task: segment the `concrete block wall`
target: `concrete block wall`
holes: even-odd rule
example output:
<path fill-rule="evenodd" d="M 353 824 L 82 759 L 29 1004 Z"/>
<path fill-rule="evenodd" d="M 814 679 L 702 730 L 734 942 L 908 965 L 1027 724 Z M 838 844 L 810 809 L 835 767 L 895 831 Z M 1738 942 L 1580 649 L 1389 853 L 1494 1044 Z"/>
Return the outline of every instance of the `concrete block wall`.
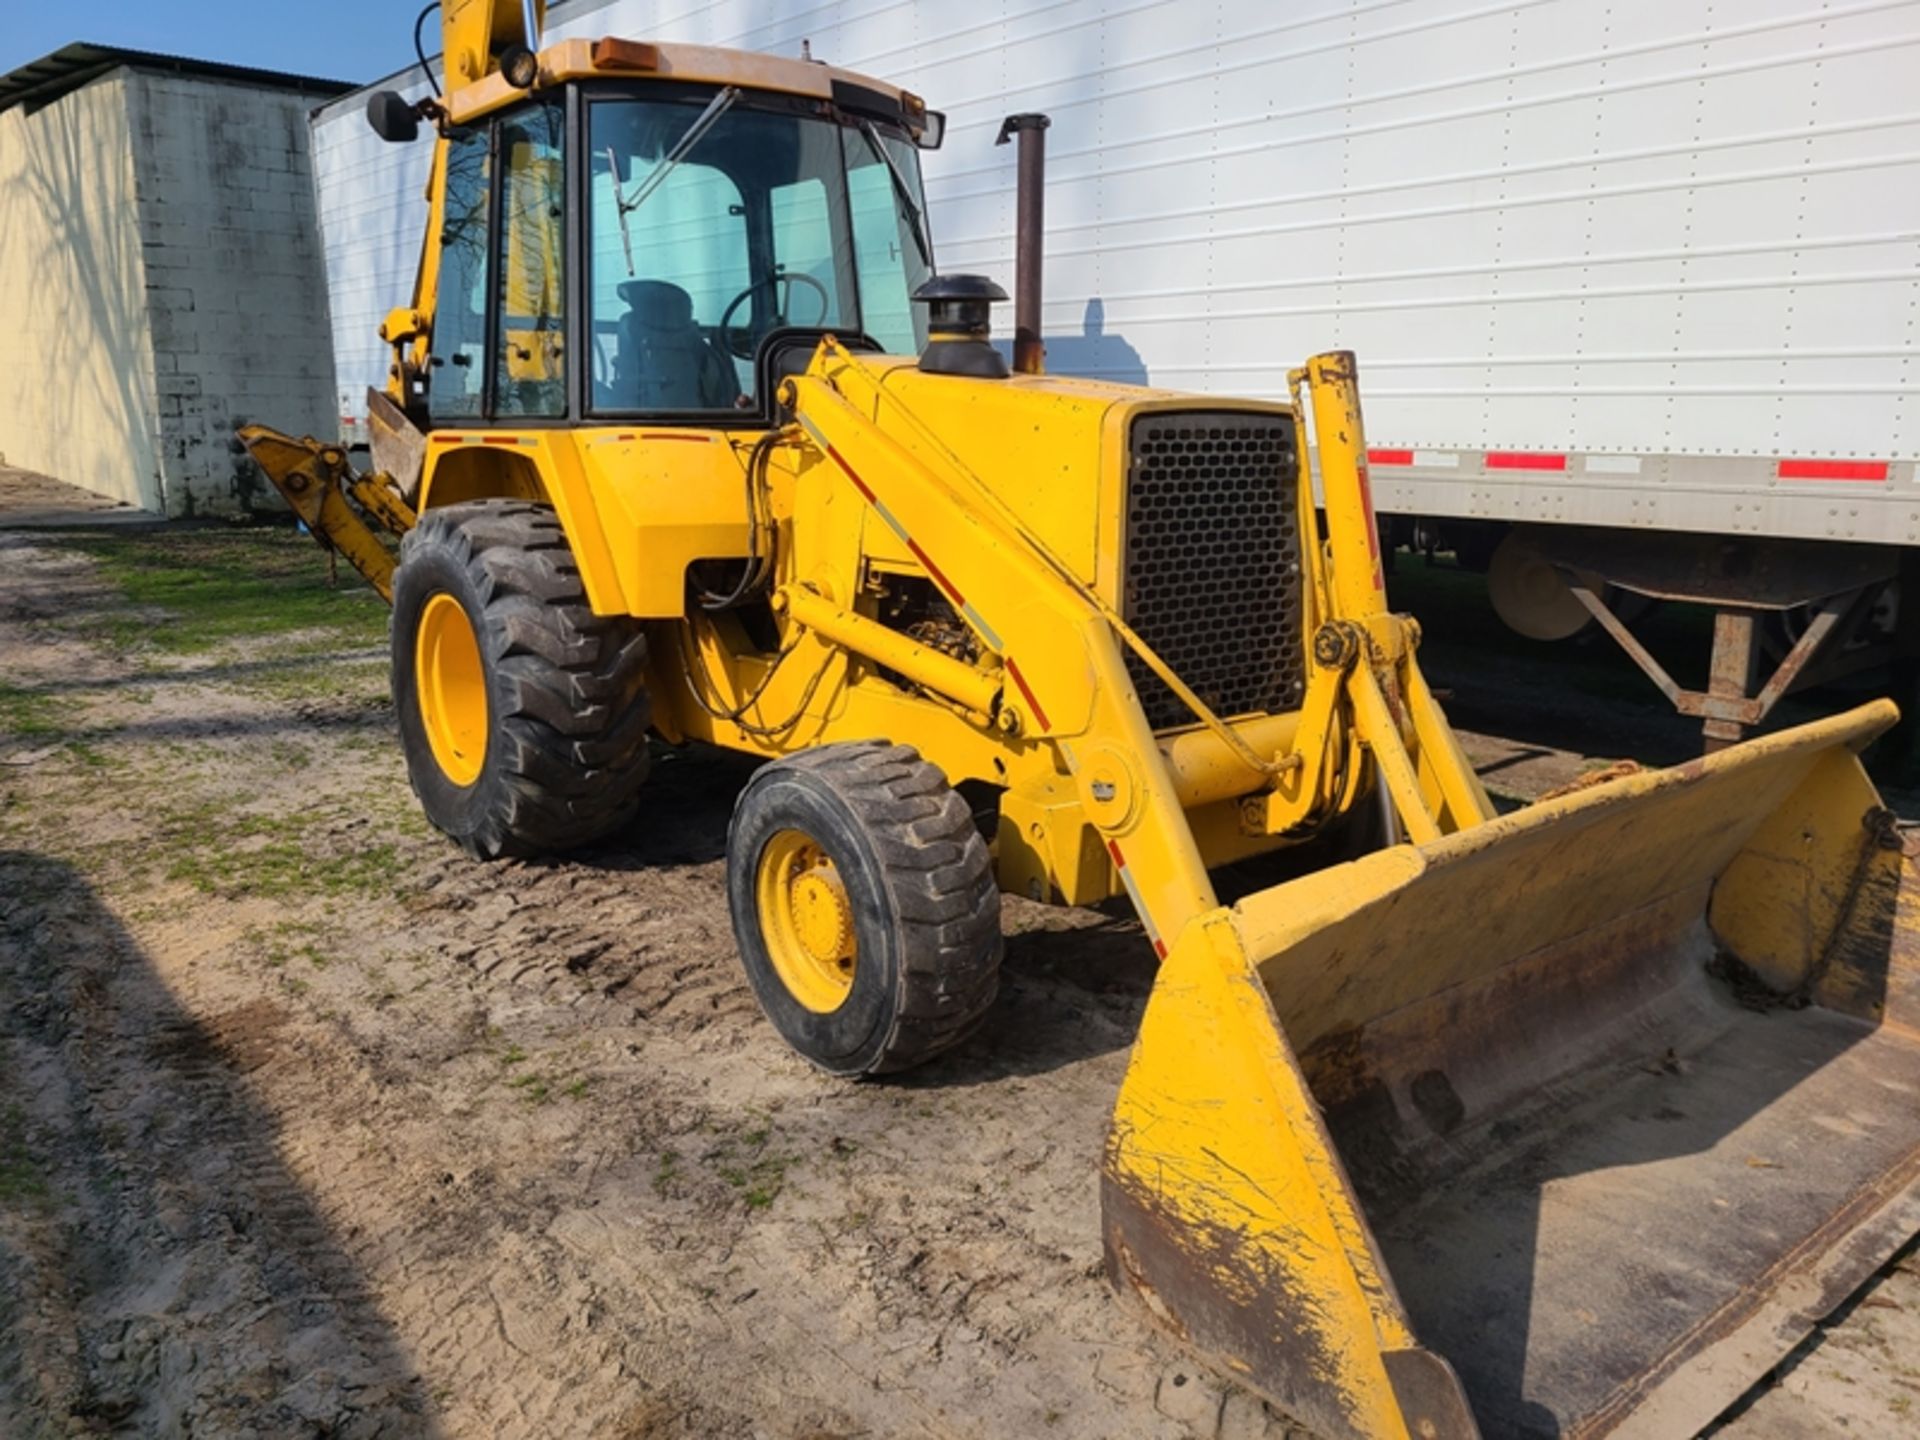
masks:
<path fill-rule="evenodd" d="M 159 407 L 149 311 L 149 284 L 139 216 L 126 72 L 122 69 L 34 111 L 21 106 L 0 114 L 0 336 L 0 461 L 69 481 L 101 495 L 155 511 L 163 510 L 159 438 L 152 421 Z"/>
<path fill-rule="evenodd" d="M 326 289 L 314 200 L 307 113 L 315 97 L 197 77 L 133 71 L 127 83 L 139 232 L 153 360 L 155 401 L 149 432 L 159 474 L 160 510 L 173 517 L 278 505 L 277 497 L 232 439 L 236 422 L 258 421 L 292 433 L 331 436 L 337 425 Z"/>

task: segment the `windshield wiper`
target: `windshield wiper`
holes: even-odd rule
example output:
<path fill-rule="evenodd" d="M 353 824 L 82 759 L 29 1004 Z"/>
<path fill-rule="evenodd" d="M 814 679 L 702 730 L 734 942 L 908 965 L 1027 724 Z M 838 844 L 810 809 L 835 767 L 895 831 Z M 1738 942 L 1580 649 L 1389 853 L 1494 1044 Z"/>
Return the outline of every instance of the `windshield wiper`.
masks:
<path fill-rule="evenodd" d="M 740 88 L 729 86 L 718 93 L 666 155 L 647 176 L 631 198 L 622 195 L 617 162 L 611 146 L 608 151 L 619 223 L 630 277 L 636 275 L 628 217 L 642 205 L 740 96 Z"/>
<path fill-rule="evenodd" d="M 857 123 L 870 148 L 887 169 L 895 195 L 908 222 L 911 235 L 922 260 L 930 272 L 934 269 L 930 240 L 925 231 L 923 215 L 904 176 L 870 122 L 860 118 Z"/>

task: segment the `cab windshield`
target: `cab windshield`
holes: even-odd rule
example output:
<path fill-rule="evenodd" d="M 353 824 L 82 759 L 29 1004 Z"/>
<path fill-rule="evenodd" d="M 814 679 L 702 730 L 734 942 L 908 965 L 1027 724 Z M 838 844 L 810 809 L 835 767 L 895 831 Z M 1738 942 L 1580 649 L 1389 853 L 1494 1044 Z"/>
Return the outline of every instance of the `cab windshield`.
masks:
<path fill-rule="evenodd" d="M 876 126 L 844 125 L 785 110 L 757 107 L 735 90 L 693 100 L 594 99 L 587 108 L 590 190 L 587 211 L 593 409 L 601 413 L 735 413 L 759 407 L 753 359 L 764 337 L 783 326 L 820 327 L 868 335 L 890 353 L 917 353 L 924 340 L 924 319 L 909 297 L 929 275 L 917 152 L 907 140 Z"/>

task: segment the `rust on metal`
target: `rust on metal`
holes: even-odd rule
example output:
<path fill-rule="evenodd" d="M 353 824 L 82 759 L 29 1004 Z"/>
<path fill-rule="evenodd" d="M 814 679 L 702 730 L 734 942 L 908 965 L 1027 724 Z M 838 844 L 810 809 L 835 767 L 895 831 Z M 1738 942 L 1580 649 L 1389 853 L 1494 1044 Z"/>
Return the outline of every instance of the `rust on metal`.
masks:
<path fill-rule="evenodd" d="M 1102 1176 L 1105 1257 L 1109 1278 L 1118 1290 L 1139 1300 L 1158 1325 L 1236 1381 L 1250 1387 L 1325 1440 L 1371 1440 L 1337 1381 L 1339 1364 L 1328 1337 L 1318 1325 L 1311 1296 L 1295 1287 L 1285 1270 L 1260 1263 L 1261 1251 L 1225 1226 L 1201 1225 L 1165 1206 L 1158 1198 L 1117 1182 L 1110 1171 Z"/>

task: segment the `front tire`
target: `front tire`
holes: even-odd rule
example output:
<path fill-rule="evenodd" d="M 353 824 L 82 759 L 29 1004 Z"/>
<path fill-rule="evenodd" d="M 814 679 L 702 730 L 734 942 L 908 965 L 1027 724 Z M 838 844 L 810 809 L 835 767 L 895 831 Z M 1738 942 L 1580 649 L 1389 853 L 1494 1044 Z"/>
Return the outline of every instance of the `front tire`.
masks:
<path fill-rule="evenodd" d="M 823 746 L 769 764 L 756 773 L 739 797 L 728 836 L 728 889 L 732 923 L 749 982 L 769 1020 L 796 1051 L 830 1074 L 853 1077 L 905 1070 L 959 1044 L 977 1028 L 994 998 L 1002 952 L 998 893 L 988 852 L 966 804 L 937 769 L 908 747 L 876 741 Z"/>
<path fill-rule="evenodd" d="M 411 783 L 430 821 L 478 858 L 537 855 L 574 848 L 604 837 L 632 820 L 649 766 L 645 636 L 637 620 L 594 615 L 558 518 L 546 507 L 520 501 L 478 501 L 428 511 L 404 540 L 395 579 L 392 625 L 392 689 Z"/>

